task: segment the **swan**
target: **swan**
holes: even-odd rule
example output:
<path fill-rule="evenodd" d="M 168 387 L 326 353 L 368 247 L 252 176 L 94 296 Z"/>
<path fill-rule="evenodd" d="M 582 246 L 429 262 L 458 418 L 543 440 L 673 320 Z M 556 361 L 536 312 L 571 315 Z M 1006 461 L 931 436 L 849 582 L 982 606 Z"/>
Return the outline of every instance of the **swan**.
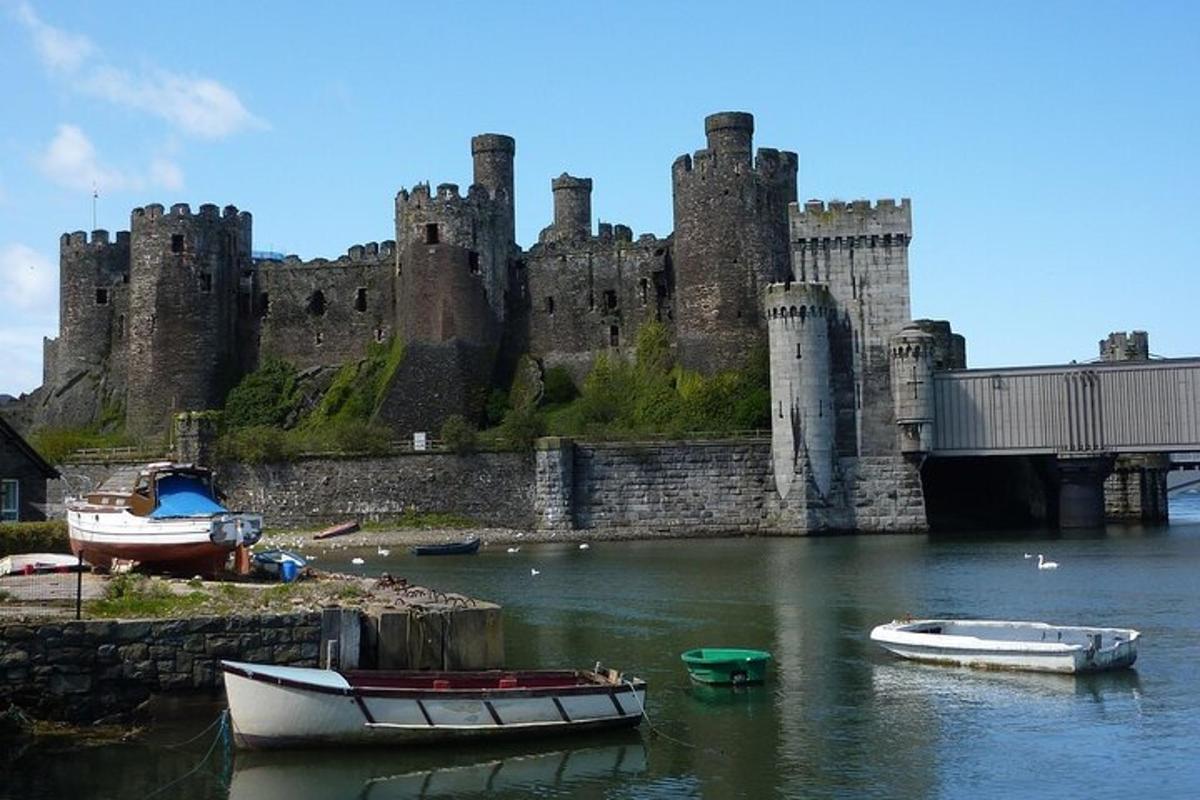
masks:
<path fill-rule="evenodd" d="M 382 547 L 377 547 L 377 555 L 384 557 L 388 557 L 390 554 L 390 550 Z"/>
<path fill-rule="evenodd" d="M 1023 554 L 1024 559 L 1031 559 L 1033 558 L 1033 554 L 1029 553 L 1024 553 L 1024 556 Z"/>
<path fill-rule="evenodd" d="M 531 576 L 538 576 L 540 573 L 540 571 L 534 568 L 531 568 L 530 572 Z"/>
<path fill-rule="evenodd" d="M 352 564 L 357 565 L 361 565 L 365 563 L 364 559 L 360 557 L 354 557 L 351 561 Z"/>
<path fill-rule="evenodd" d="M 1038 554 L 1038 561 L 1037 568 L 1041 570 L 1057 569 L 1060 565 L 1056 562 L 1052 561 L 1045 561 L 1043 554 Z"/>
<path fill-rule="evenodd" d="M 590 549 L 590 545 L 587 543 L 580 543 L 578 549 L 582 550 L 586 550 Z"/>
<path fill-rule="evenodd" d="M 512 554 L 518 553 L 520 549 L 519 547 L 508 547 L 506 551 L 507 553 Z"/>

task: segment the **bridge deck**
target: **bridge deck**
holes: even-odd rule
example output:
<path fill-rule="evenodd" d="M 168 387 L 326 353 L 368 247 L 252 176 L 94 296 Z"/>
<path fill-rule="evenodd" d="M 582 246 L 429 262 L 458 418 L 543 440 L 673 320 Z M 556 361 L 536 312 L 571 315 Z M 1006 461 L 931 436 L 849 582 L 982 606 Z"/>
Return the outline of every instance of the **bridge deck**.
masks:
<path fill-rule="evenodd" d="M 934 456 L 953 456 L 1044 454 L 1084 455 L 1089 454 L 1200 451 L 1200 358 L 1035 367 L 947 371 L 934 374 Z"/>

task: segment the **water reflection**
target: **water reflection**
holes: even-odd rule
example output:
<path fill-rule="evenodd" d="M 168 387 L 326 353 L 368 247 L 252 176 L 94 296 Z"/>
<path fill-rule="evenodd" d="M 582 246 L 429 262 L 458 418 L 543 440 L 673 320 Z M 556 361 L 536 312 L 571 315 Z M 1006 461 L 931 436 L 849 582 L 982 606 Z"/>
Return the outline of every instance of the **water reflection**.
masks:
<path fill-rule="evenodd" d="M 646 751 L 639 740 L 618 744 L 540 751 L 525 749 L 477 752 L 470 763 L 453 763 L 461 758 L 447 758 L 447 751 L 406 751 L 403 757 L 395 751 L 327 751 L 239 753 L 235 761 L 229 792 L 230 800 L 312 800 L 331 798 L 368 798 L 378 800 L 393 798 L 457 798 L 512 793 L 524 795 L 572 793 L 587 784 L 603 785 L 618 779 L 643 773 L 647 765 Z M 414 768 L 414 752 L 416 763 L 425 762 L 422 767 Z"/>
<path fill-rule="evenodd" d="M 940 700 L 960 702 L 985 703 L 991 705 L 1021 704 L 1039 700 L 1083 699 L 1098 703 L 1108 700 L 1140 700 L 1142 696 L 1141 682 L 1136 669 L 1128 669 L 1078 675 L 1019 671 L 997 671 L 925 664 L 917 662 L 898 662 L 893 664 L 877 664 L 872 666 L 872 685 L 877 698 L 894 700 L 915 699 L 925 702 Z"/>

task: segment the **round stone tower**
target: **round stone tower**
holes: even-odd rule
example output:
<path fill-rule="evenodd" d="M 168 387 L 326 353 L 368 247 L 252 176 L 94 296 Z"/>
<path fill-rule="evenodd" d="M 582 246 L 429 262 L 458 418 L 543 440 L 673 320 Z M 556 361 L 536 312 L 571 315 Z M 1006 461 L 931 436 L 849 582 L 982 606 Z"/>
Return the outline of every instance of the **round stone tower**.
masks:
<path fill-rule="evenodd" d="M 238 294 L 241 271 L 251 267 L 251 215 L 226 205 L 223 213 L 214 205 L 203 205 L 195 215 L 187 204 L 176 204 L 166 213 L 162 205 L 154 204 L 132 211 L 129 354 L 127 389 L 127 427 L 137 434 L 165 434 L 169 429 L 172 412 L 217 408 L 222 404 L 229 389 L 239 380 Z"/>
<path fill-rule="evenodd" d="M 829 492 L 833 476 L 836 416 L 833 404 L 829 328 L 836 315 L 833 299 L 825 285 L 783 283 L 767 285 L 764 295 L 770 353 L 772 437 L 773 462 L 777 488 L 781 498 L 786 498 L 797 477 L 807 475 L 822 496 Z"/>
<path fill-rule="evenodd" d="M 766 342 L 759 304 L 764 286 L 791 278 L 788 230 L 788 205 L 796 199 L 797 154 L 762 148 L 752 163 L 753 116 L 739 111 L 710 115 L 705 121 L 707 148 L 677 159 L 672 168 L 674 215 L 675 315 L 680 363 L 685 367 L 710 374 L 743 366 L 749 352 Z"/>
<path fill-rule="evenodd" d="M 489 133 L 473 136 L 471 142 L 471 149 L 473 160 L 473 183 L 486 187 L 494 199 L 503 199 L 511 212 L 514 204 L 514 173 L 515 139 L 508 135 Z"/>
<path fill-rule="evenodd" d="M 588 238 L 591 234 L 591 195 L 593 184 L 591 178 L 578 178 L 564 173 L 552 180 L 554 211 L 554 232 L 557 238 L 563 240 L 576 241 Z"/>
<path fill-rule="evenodd" d="M 95 230 L 90 237 L 82 231 L 62 235 L 60 242 L 60 334 L 57 363 L 59 373 L 54 380 L 68 380 L 80 370 L 97 369 L 108 359 L 113 345 L 124 339 L 127 305 L 125 294 L 129 266 L 130 242 L 129 232 L 119 232 L 112 243 L 106 230 Z"/>
<path fill-rule="evenodd" d="M 933 384 L 935 336 L 911 323 L 892 336 L 889 342 L 891 362 L 891 384 L 895 419 L 898 430 L 898 445 L 901 452 L 907 454 L 926 453 L 932 450 L 934 429 L 934 403 Z"/>

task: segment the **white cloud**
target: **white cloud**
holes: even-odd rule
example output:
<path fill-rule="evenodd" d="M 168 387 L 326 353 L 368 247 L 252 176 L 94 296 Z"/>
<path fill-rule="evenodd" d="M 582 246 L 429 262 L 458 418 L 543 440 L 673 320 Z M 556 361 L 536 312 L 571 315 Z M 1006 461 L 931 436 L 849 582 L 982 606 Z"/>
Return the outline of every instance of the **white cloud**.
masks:
<path fill-rule="evenodd" d="M 78 191 L 90 191 L 94 188 L 104 192 L 127 190 L 140 190 L 152 185 L 174 191 L 183 187 L 183 173 L 178 165 L 163 157 L 155 157 L 150 164 L 148 175 L 123 171 L 100 164 L 93 144 L 78 126 L 63 124 L 37 161 L 38 166 L 47 177 L 66 188 Z"/>
<path fill-rule="evenodd" d="M 29 30 L 39 55 L 46 66 L 55 71 L 71 72 L 77 69 L 96 52 L 96 47 L 86 36 L 61 30 L 46 24 L 38 17 L 29 2 L 21 2 L 16 8 L 16 16 Z"/>
<path fill-rule="evenodd" d="M 16 243 L 0 247 L 0 307 L 21 309 L 35 312 L 40 311 L 53 315 L 57 311 L 58 295 L 58 268 L 50 259 L 24 244 Z"/>
<path fill-rule="evenodd" d="M 4 370 L 0 370 L 0 392 L 17 396 L 24 392 L 31 391 L 42 384 L 43 336 L 53 336 L 56 326 L 52 317 L 32 323 L 15 325 L 8 323 L 0 331 L 0 352 L 5 354 Z"/>
<path fill-rule="evenodd" d="M 181 132 L 198 138 L 221 139 L 244 130 L 265 128 L 266 124 L 248 110 L 233 90 L 212 79 L 178 74 L 159 68 L 144 68 L 136 74 L 107 62 L 98 48 L 84 36 L 54 28 L 41 20 L 27 1 L 17 7 L 16 16 L 28 29 L 42 61 L 50 71 L 64 78 L 74 90 L 159 117 Z"/>

